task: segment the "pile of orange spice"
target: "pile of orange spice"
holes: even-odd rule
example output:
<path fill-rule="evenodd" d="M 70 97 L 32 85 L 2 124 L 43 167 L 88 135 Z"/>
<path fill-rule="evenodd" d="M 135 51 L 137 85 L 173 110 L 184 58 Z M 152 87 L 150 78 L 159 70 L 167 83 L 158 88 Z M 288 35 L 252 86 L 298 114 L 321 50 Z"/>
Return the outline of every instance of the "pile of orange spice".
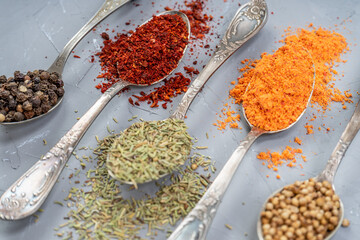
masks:
<path fill-rule="evenodd" d="M 316 71 L 315 84 L 312 97 L 311 99 L 312 107 L 318 106 L 324 111 L 329 110 L 329 104 L 332 102 L 339 102 L 343 105 L 343 109 L 346 109 L 345 103 L 351 103 L 352 94 L 347 91 L 342 92 L 334 86 L 334 82 L 338 76 L 337 72 L 334 68 L 341 62 L 347 62 L 340 59 L 341 55 L 349 50 L 345 37 L 340 34 L 333 31 L 322 28 L 314 28 L 311 23 L 308 29 L 298 29 L 294 32 L 289 28 L 285 30 L 285 38 L 279 42 L 285 43 L 284 47 L 290 44 L 298 44 L 304 47 L 311 55 Z M 242 101 L 243 95 L 247 86 L 256 73 L 256 68 L 263 57 L 270 55 L 264 52 L 261 59 L 253 60 L 246 59 L 241 62 L 244 66 L 239 70 L 242 74 L 235 86 L 230 92 L 230 95 L 239 105 Z M 225 129 L 228 124 L 226 121 L 220 119 L 214 125 L 218 126 L 218 129 Z M 307 133 L 309 134 L 313 133 L 312 129 L 312 125 L 306 125 Z"/>
<path fill-rule="evenodd" d="M 264 53 L 254 69 L 247 88 L 246 92 L 240 95 L 235 87 L 230 93 L 235 98 L 237 103 L 242 102 L 248 121 L 254 126 L 269 131 L 275 131 L 285 129 L 297 120 L 306 107 L 311 94 L 314 80 L 314 71 L 312 58 L 300 43 L 290 43 L 279 48 L 275 53 L 271 54 Z"/>

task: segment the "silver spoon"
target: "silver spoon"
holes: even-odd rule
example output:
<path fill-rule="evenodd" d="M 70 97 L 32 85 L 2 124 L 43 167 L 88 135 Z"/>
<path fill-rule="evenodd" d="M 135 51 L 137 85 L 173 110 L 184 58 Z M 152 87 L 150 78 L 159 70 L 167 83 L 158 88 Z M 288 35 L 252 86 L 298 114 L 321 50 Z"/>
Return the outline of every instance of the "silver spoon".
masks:
<path fill-rule="evenodd" d="M 223 38 L 209 61 L 194 81 L 181 100 L 174 113 L 168 118 L 184 120 L 187 111 L 191 103 L 198 93 L 213 74 L 231 55 L 258 32 L 265 24 L 267 20 L 267 6 L 264 0 L 256 1 L 254 0 L 242 6 L 236 13 L 229 25 Z M 116 178 L 115 174 L 108 168 L 109 175 L 121 182 L 128 184 L 134 184 L 134 182 L 126 181 Z M 157 179 L 147 179 L 149 180 L 144 182 L 149 182 Z M 158 178 L 168 175 L 166 173 Z"/>
<path fill-rule="evenodd" d="M 167 240 L 192 240 L 205 239 L 205 238 L 218 207 L 235 173 L 238 167 L 248 150 L 257 138 L 263 134 L 271 134 L 284 131 L 296 124 L 305 112 L 306 108 L 303 111 L 293 123 L 282 129 L 274 131 L 267 131 L 254 126 L 250 123 L 246 116 L 245 108 L 242 106 L 243 115 L 251 129 L 247 136 L 242 140 L 237 148 L 233 153 L 206 192 L 196 205 L 183 221 L 175 230 Z M 315 68 L 313 64 L 314 70 L 313 83 L 311 92 L 308 98 L 307 106 L 310 102 L 315 82 Z"/>
<path fill-rule="evenodd" d="M 331 184 L 335 193 L 334 180 L 335 174 L 344 156 L 346 151 L 358 132 L 360 128 L 360 101 L 359 101 L 351 118 L 340 138 L 329 159 L 323 171 L 313 179 L 317 182 L 327 181 Z M 339 221 L 336 227 L 324 240 L 328 240 L 332 238 L 341 225 L 344 215 L 344 208 L 343 204 L 340 199 Z M 261 226 L 261 218 L 259 218 L 257 224 L 257 233 L 260 240 L 264 240 Z M 266 201 L 262 208 L 264 211 L 265 205 L 269 199 L 282 190 L 282 188 L 271 195 Z"/>
<path fill-rule="evenodd" d="M 66 62 L 71 52 L 83 37 L 90 31 L 99 23 L 107 17 L 116 10 L 131 0 L 105 0 L 104 4 L 100 8 L 97 12 L 69 41 L 52 64 L 47 70 L 49 73 L 56 72 L 60 75 L 60 79 L 62 79 L 62 75 L 64 68 Z M 5 125 L 14 125 L 32 121 L 44 116 L 48 114 L 52 111 L 59 106 L 62 101 L 64 96 L 62 96 L 58 101 L 48 112 L 32 118 L 21 121 L 15 122 L 1 122 L 0 124 Z"/>
<path fill-rule="evenodd" d="M 59 141 L 55 146 L 51 149 L 23 175 L 4 192 L 0 199 L 0 218 L 11 220 L 15 220 L 24 218 L 32 214 L 38 210 L 47 197 L 71 155 L 74 149 L 80 140 L 92 123 L 112 98 L 122 89 L 127 86 L 134 84 L 121 80 L 119 80 L 102 95 L 94 104 Z M 185 21 L 188 32 L 188 38 L 190 34 L 190 24 L 186 15 L 177 11 L 168 11 L 157 15 L 168 14 L 177 14 Z M 166 78 L 165 77 L 154 83 L 154 84 Z M 136 85 L 139 86 L 149 86 L 147 85 Z M 187 50 L 185 46 L 184 53 Z"/>

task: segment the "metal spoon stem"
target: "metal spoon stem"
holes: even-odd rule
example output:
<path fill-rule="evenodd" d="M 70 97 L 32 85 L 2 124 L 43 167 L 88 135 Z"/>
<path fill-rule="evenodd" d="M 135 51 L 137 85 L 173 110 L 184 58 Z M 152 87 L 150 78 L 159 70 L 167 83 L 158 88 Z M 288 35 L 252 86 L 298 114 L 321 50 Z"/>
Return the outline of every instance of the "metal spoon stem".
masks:
<path fill-rule="evenodd" d="M 16 181 L 12 184 L 10 188 L 4 192 L 0 199 L 0 218 L 10 220 L 15 220 L 24 218 L 36 212 L 45 200 L 55 184 L 57 179 L 67 162 L 76 146 L 92 123 L 108 103 L 120 90 L 129 85 L 129 83 L 123 81 L 119 81 L 106 91 L 95 103 L 75 124 L 59 141 L 56 145 L 52 148 L 37 162 Z"/>
<path fill-rule="evenodd" d="M 329 159 L 325 168 L 316 178 L 317 181 L 322 181 L 326 180 L 333 184 L 334 177 L 344 155 L 349 146 L 355 137 L 360 128 L 360 101 L 359 101 L 351 118 L 340 138 Z"/>
<path fill-rule="evenodd" d="M 253 127 L 243 141 L 241 141 L 239 145 L 233 153 L 205 194 L 172 234 L 168 240 L 187 240 L 204 239 L 214 217 L 221 200 L 223 197 L 241 161 L 250 147 L 257 138 L 266 131 Z"/>
<path fill-rule="evenodd" d="M 58 56 L 49 68 L 48 71 L 51 72 L 56 72 L 62 74 L 66 61 L 69 56 L 71 52 L 74 48 L 85 35 L 99 23 L 120 7 L 132 0 L 105 0 L 104 4 L 100 8 L 90 20 L 72 37 L 62 50 Z"/>
<path fill-rule="evenodd" d="M 190 104 L 193 99 L 213 73 L 227 59 L 245 42 L 260 30 L 266 22 L 267 18 L 267 4 L 263 1 L 252 1 L 242 6 L 237 12 L 231 22 L 229 27 L 210 61 L 199 76 L 194 82 L 181 101 L 178 107 L 171 117 L 174 118 L 183 119 Z M 182 240 L 204 239 L 213 219 L 220 202 L 237 168 L 247 151 L 255 140 L 266 131 L 257 128 L 253 128 L 234 152 L 210 187 L 191 212 L 187 216 L 171 235 L 168 240 Z"/>
<path fill-rule="evenodd" d="M 253 1 L 243 5 L 236 13 L 219 45 L 209 61 L 182 98 L 180 103 L 170 118 L 183 119 L 191 103 L 197 94 L 202 88 L 204 85 L 214 73 L 232 54 L 251 38 L 258 33 L 267 21 L 267 7 L 265 1 L 261 0 L 259 1 Z"/>

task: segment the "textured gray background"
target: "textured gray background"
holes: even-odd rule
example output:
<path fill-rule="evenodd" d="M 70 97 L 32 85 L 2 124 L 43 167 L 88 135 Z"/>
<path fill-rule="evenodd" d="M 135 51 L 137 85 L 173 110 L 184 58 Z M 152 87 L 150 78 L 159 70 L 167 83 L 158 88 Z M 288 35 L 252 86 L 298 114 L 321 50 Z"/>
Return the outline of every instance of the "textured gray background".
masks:
<path fill-rule="evenodd" d="M 299 123 L 289 130 L 280 134 L 263 136 L 254 144 L 240 165 L 214 220 L 207 239 L 256 239 L 256 223 L 260 207 L 271 192 L 296 180 L 302 180 L 316 175 L 324 166 L 353 111 L 355 104 L 350 105 L 347 110 L 341 110 L 340 104 L 333 104 L 326 118 L 319 118 L 313 122 L 316 134 L 306 135 L 303 126 L 316 110 L 309 109 Z M 320 0 L 287 1 L 273 0 L 268 2 L 269 10 L 269 20 L 261 32 L 232 56 L 214 75 L 194 101 L 187 115 L 190 134 L 197 137 L 200 145 L 208 145 L 209 149 L 202 152 L 216 160 L 216 167 L 220 170 L 248 129 L 242 121 L 243 130 L 227 130 L 222 134 L 212 125 L 216 120 L 215 114 L 226 100 L 231 81 L 237 80 L 240 61 L 245 58 L 258 58 L 261 52 L 277 49 L 279 45 L 275 43 L 280 37 L 286 27 L 306 27 L 311 21 L 315 26 L 332 27 L 337 23 L 340 27 L 340 31 L 349 40 L 351 51 L 343 57 L 349 61 L 345 64 L 341 64 L 338 71 L 345 74 L 342 80 L 336 82 L 336 86 L 343 90 L 351 89 L 356 103 L 359 98 L 356 92 L 360 87 L 359 48 L 356 44 L 360 31 L 359 19 L 360 1 L 352 1 Z M 66 65 L 63 76 L 66 92 L 65 99 L 58 109 L 42 119 L 19 126 L 0 126 L 0 194 L 55 144 L 101 94 L 95 88 L 94 78 L 101 71 L 97 62 L 89 63 L 90 57 L 102 42 L 99 35 L 105 28 L 120 30 L 134 28 L 123 24 L 129 20 L 136 25 L 140 24 L 165 6 L 173 6 L 176 1 L 154 0 L 154 5 L 148 0 L 137 0 L 140 6 L 136 7 L 131 3 L 118 10 L 103 22 L 96 32 L 89 33 L 75 49 L 75 54 L 80 55 L 80 59 L 70 57 Z M 45 69 L 49 66 L 66 43 L 96 11 L 103 2 L 99 0 L 52 0 L 17 1 L 4 0 L 0 1 L 0 74 L 10 75 L 16 70 L 24 71 L 38 69 Z M 0 221 L 0 239 L 56 239 L 53 228 L 64 222 L 63 218 L 70 209 L 52 203 L 66 197 L 69 189 L 75 184 L 69 183 L 68 176 L 81 166 L 79 161 L 72 157 L 62 174 L 59 181 L 42 207 L 45 211 L 39 214 L 39 221 L 35 223 L 35 216 L 14 222 Z M 360 167 L 359 154 L 360 136 L 357 136 L 350 147 L 338 172 L 335 182 L 336 188 L 345 206 L 345 217 L 351 221 L 350 228 L 341 228 L 333 239 L 358 239 L 360 234 L 360 193 L 358 173 Z M 164 119 L 174 109 L 151 109 L 145 103 L 138 107 L 133 107 L 127 102 L 128 97 L 144 89 L 134 88 L 119 97 L 115 97 L 93 124 L 80 142 L 79 146 L 96 146 L 94 135 L 101 137 L 107 136 L 106 125 L 119 132 L 131 124 L 126 120 L 135 115 L 149 120 Z M 302 150 L 309 161 L 303 164 L 304 169 L 282 167 L 278 170 L 282 178 L 277 180 L 274 172 L 267 170 L 256 157 L 256 153 L 267 149 L 278 150 L 287 145 L 296 135 L 303 140 Z M 214 16 L 214 31 L 222 36 L 226 27 L 242 1 L 208 0 L 207 7 L 210 14 Z M 204 50 L 198 48 L 198 66 L 205 64 L 209 57 Z M 323 123 L 332 130 L 328 133 L 316 129 Z M 178 69 L 195 61 L 187 56 Z M 152 191 L 153 185 L 141 186 L 142 191 Z M 210 43 L 212 47 L 220 40 L 214 35 Z M 224 223 L 233 226 L 232 231 L 225 228 Z M 79 179 L 83 180 L 86 171 L 82 171 Z M 180 101 L 179 97 L 173 101 L 174 107 Z M 112 120 L 113 116 L 120 120 L 117 124 Z M 48 145 L 43 145 L 43 139 L 47 139 Z M 207 140 L 206 133 L 211 137 Z"/>

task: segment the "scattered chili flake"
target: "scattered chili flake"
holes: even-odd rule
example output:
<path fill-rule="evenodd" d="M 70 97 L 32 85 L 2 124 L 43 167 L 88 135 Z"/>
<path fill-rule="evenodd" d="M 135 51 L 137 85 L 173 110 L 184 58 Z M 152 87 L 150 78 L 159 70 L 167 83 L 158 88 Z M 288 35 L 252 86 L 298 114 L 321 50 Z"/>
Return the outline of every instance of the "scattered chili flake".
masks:
<path fill-rule="evenodd" d="M 81 57 L 77 55 L 73 55 L 74 58 L 79 58 Z"/>
<path fill-rule="evenodd" d="M 207 22 L 212 20 L 214 18 L 213 17 L 203 13 L 204 7 L 204 2 L 206 1 L 200 0 L 193 0 L 189 1 L 185 0 L 184 4 L 188 9 L 181 9 L 180 11 L 187 15 L 188 18 L 191 26 L 191 38 L 194 39 L 202 39 L 206 36 L 204 35 L 210 32 L 210 28 L 207 24 Z M 171 10 L 170 6 L 163 9 L 167 10 Z"/>
<path fill-rule="evenodd" d="M 167 103 L 172 102 L 171 98 L 176 96 L 184 92 L 186 92 L 190 83 L 191 82 L 189 78 L 184 77 L 182 73 L 175 73 L 175 76 L 168 79 L 164 81 L 164 85 L 161 86 L 154 89 L 155 91 L 145 94 L 144 92 L 140 92 L 140 96 L 133 95 L 133 97 L 137 98 L 137 100 L 134 104 L 133 98 L 129 98 L 129 102 L 133 105 L 139 102 L 146 102 L 151 105 L 150 108 L 159 107 L 158 102 L 165 102 L 161 105 L 165 110 L 167 107 Z"/>
<path fill-rule="evenodd" d="M 192 77 L 192 74 L 197 74 L 195 75 L 199 74 L 199 71 L 193 67 L 188 67 L 184 66 L 184 71 L 185 69 L 186 73 L 191 75 Z"/>
<path fill-rule="evenodd" d="M 100 60 L 100 63 L 103 73 L 98 76 L 98 78 L 104 78 L 108 81 L 105 83 L 101 83 L 101 91 L 104 92 L 111 86 L 120 79 L 122 79 L 134 84 L 142 84 L 149 85 L 163 78 L 176 68 L 179 61 L 183 55 L 183 51 L 187 44 L 188 40 L 188 34 L 185 23 L 179 15 L 166 15 L 154 16 L 149 22 L 137 28 L 133 35 L 119 34 L 112 40 L 104 40 L 104 45 L 100 52 L 96 53 Z"/>
<path fill-rule="evenodd" d="M 101 37 L 105 40 L 109 40 L 110 39 L 109 35 L 105 32 L 103 32 L 102 34 L 101 32 Z"/>

